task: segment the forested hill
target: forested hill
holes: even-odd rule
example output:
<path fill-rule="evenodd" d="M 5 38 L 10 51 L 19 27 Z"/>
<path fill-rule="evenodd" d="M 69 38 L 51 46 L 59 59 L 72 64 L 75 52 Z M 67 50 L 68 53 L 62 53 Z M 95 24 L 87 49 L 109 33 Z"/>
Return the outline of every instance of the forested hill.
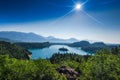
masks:
<path fill-rule="evenodd" d="M 98 42 L 90 43 L 87 41 L 81 41 L 79 42 L 75 42 L 71 44 L 67 45 L 73 47 L 81 47 L 81 49 L 87 52 L 94 53 L 95 53 L 100 50 L 105 49 L 111 49 L 116 47 L 117 46 L 119 45 L 108 45 L 103 42 Z"/>
<path fill-rule="evenodd" d="M 29 57 L 31 54 L 28 50 L 24 49 L 21 47 L 14 44 L 8 42 L 0 41 L 0 54 L 4 55 L 7 54 L 11 57 L 13 58 L 20 59 L 30 59 L 30 57 Z"/>
<path fill-rule="evenodd" d="M 18 42 L 20 43 L 15 43 L 15 44 L 20 46 L 26 49 L 31 49 L 31 48 L 33 49 L 36 48 L 34 49 L 38 48 L 42 48 L 49 47 L 51 44 L 48 42 L 37 43 L 33 42 L 35 43 L 25 42 Z"/>
<path fill-rule="evenodd" d="M 87 41 L 81 41 L 79 42 L 75 42 L 69 45 L 69 46 L 76 47 L 107 47 L 107 45 L 106 44 L 102 42 L 98 42 L 90 43 Z"/>

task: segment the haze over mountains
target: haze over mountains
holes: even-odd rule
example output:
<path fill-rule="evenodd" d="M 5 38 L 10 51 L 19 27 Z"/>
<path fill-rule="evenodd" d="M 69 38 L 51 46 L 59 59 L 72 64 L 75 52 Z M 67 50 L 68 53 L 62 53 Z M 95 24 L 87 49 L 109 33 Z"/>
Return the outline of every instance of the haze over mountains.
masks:
<path fill-rule="evenodd" d="M 18 42 L 45 42 L 49 41 L 47 42 L 61 43 L 71 43 L 79 41 L 79 40 L 73 38 L 67 39 L 62 39 L 56 38 L 52 36 L 45 37 L 40 35 L 38 35 L 34 33 L 26 33 L 22 32 L 8 31 L 1 31 L 0 34 L 0 40 L 4 40 Z"/>
<path fill-rule="evenodd" d="M 81 49 L 87 52 L 91 52 L 93 53 L 99 51 L 97 50 L 101 50 L 105 48 L 110 49 L 115 47 L 116 46 L 118 45 L 116 44 L 112 45 L 114 44 L 109 45 L 103 42 L 98 42 L 90 43 L 90 41 L 86 40 L 79 41 L 79 40 L 73 38 L 67 39 L 62 39 L 56 38 L 52 36 L 45 37 L 40 35 L 38 35 L 34 33 L 26 33 L 22 32 L 6 31 L 1 31 L 0 34 L 0 41 L 14 42 L 19 44 L 16 45 L 20 45 L 21 47 L 22 43 L 21 43 L 22 41 L 24 45 L 30 46 L 31 44 L 28 43 L 33 42 L 32 45 L 35 45 L 36 45 L 35 43 L 37 42 L 37 46 L 38 44 L 39 45 L 38 43 L 42 43 L 41 42 L 44 44 L 43 42 L 50 42 L 52 44 L 65 44 L 72 47 L 81 47 Z M 48 45 L 50 44 L 48 43 L 47 43 Z M 22 47 L 26 47 L 24 46 L 22 46 Z M 25 44 L 26 43 L 27 43 L 29 44 Z"/>

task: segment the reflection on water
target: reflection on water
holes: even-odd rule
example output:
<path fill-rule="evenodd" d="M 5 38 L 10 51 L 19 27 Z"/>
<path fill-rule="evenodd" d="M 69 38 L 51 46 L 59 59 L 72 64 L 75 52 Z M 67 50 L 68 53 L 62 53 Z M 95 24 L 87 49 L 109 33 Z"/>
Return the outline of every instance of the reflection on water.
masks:
<path fill-rule="evenodd" d="M 52 54 L 59 52 L 59 48 L 62 48 L 63 47 L 68 49 L 69 51 L 66 52 L 71 53 L 76 53 L 81 55 L 85 55 L 88 54 L 88 53 L 82 50 L 80 49 L 82 48 L 75 48 L 64 45 L 53 45 L 51 46 L 46 48 L 40 49 L 29 49 L 30 52 L 32 52 L 32 58 L 34 59 L 43 58 L 41 59 L 49 58 L 53 55 Z M 63 54 L 65 53 L 63 52 L 62 52 Z"/>

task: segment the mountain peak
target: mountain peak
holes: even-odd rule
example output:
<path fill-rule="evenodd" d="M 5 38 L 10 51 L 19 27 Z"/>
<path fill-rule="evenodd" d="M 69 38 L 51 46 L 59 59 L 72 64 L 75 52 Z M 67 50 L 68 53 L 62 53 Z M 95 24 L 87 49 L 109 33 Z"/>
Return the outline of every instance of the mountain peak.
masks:
<path fill-rule="evenodd" d="M 40 35 L 36 34 L 32 32 L 27 33 L 23 32 L 9 31 L 1 31 L 0 34 L 1 39 L 2 38 L 6 38 L 12 40 L 24 42 L 45 42 L 49 41 L 47 42 L 60 43 L 71 43 L 79 41 L 75 39 L 76 38 L 64 39 L 56 38 L 52 36 L 44 37 Z"/>
<path fill-rule="evenodd" d="M 51 36 L 49 36 L 45 38 L 49 39 L 54 39 L 56 37 Z"/>

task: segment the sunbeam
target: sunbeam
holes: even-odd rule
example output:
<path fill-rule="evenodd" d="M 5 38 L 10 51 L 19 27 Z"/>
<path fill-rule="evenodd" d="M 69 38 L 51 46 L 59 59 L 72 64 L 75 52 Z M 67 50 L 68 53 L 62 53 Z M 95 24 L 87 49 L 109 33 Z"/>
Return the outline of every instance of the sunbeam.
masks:
<path fill-rule="evenodd" d="M 71 10 L 67 13 L 64 15 L 58 18 L 58 19 L 51 23 L 52 24 L 58 23 L 57 22 L 65 17 L 74 11 L 74 9 Z"/>
<path fill-rule="evenodd" d="M 105 25 L 100 21 L 98 20 L 94 17 L 89 14 L 83 10 L 80 10 L 90 18 L 96 22 L 102 25 Z"/>
<path fill-rule="evenodd" d="M 76 2 L 73 0 L 72 1 L 75 5 Z"/>
<path fill-rule="evenodd" d="M 82 6 L 86 4 L 88 1 L 89 0 L 84 1 L 86 2 L 81 3 L 81 4 L 76 2 L 73 0 L 72 1 L 74 5 L 74 7 L 72 6 L 68 6 L 72 8 L 73 8 L 73 9 L 69 11 L 69 12 L 55 20 L 55 21 L 49 24 L 54 24 L 58 22 L 59 20 L 63 19 L 63 18 L 71 13 L 76 10 L 80 10 Z"/>
<path fill-rule="evenodd" d="M 80 4 L 81 3 L 76 2 L 73 0 L 71 1 L 74 3 L 74 7 L 72 6 L 73 9 L 69 11 L 69 12 L 62 16 L 58 18 L 58 19 L 51 23 L 51 24 L 55 24 L 56 23 L 60 20 L 64 18 L 64 17 L 68 15 L 74 11 L 79 10 L 82 12 L 94 21 L 102 25 L 105 25 L 100 21 L 98 20 L 94 17 L 89 14 L 80 8 L 85 5 L 89 0 L 87 0 L 84 2 Z"/>

